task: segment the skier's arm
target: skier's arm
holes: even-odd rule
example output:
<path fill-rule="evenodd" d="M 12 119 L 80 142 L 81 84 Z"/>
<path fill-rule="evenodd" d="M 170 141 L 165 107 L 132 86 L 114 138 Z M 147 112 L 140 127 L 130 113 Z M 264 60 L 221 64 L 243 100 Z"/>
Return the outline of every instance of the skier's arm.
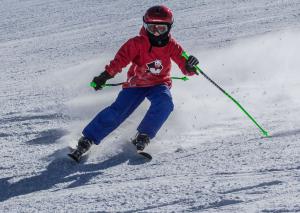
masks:
<path fill-rule="evenodd" d="M 117 73 L 122 71 L 122 68 L 126 67 L 134 58 L 137 55 L 138 49 L 137 47 L 138 45 L 134 38 L 129 40 L 120 48 L 115 57 L 109 64 L 105 66 L 105 71 L 103 72 L 98 76 L 94 77 L 93 82 L 97 85 L 93 88 L 96 90 L 101 90 L 106 82 L 108 80 L 114 77 Z"/>
<path fill-rule="evenodd" d="M 173 40 L 173 44 L 171 52 L 171 58 L 179 67 L 184 75 L 186 75 L 190 76 L 195 74 L 196 68 L 195 69 L 194 65 L 197 65 L 199 62 L 197 58 L 193 56 L 189 56 L 188 60 L 187 60 L 183 57 L 182 56 L 183 49 L 178 43 Z"/>
<path fill-rule="evenodd" d="M 122 69 L 128 65 L 136 56 L 138 52 L 139 48 L 137 47 L 139 46 L 138 43 L 135 38 L 131 38 L 133 39 L 128 40 L 119 50 L 115 56 L 116 57 L 112 60 L 111 60 L 109 64 L 105 66 L 105 70 L 107 71 L 110 76 L 114 77 L 117 73 L 122 71 Z"/>

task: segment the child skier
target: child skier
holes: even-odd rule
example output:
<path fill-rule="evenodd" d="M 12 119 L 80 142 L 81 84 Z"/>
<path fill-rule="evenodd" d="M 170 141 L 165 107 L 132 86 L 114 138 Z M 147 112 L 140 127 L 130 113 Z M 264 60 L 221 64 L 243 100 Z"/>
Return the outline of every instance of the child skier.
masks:
<path fill-rule="evenodd" d="M 127 80 L 114 103 L 100 112 L 83 130 L 83 135 L 79 140 L 76 150 L 71 154 L 75 160 L 79 161 L 80 157 L 89 150 L 92 144 L 98 145 L 104 137 L 105 137 L 120 125 L 146 98 L 151 102 L 151 105 L 142 121 L 137 128 L 137 133 L 132 142 L 136 147 L 136 149 L 142 151 L 149 142 L 157 133 L 172 111 L 174 107 L 170 91 L 171 85 L 171 79 L 170 75 L 171 67 L 171 59 L 176 63 L 185 75 L 192 75 L 196 72 L 194 66 L 198 64 L 198 60 L 193 56 L 189 56 L 188 61 L 182 57 L 183 48 L 171 36 L 170 32 L 173 22 L 173 14 L 171 10 L 164 5 L 150 7 L 146 12 L 143 18 L 143 26 L 140 31 L 140 35 L 130 39 L 120 48 L 115 57 L 105 68 L 105 71 L 98 76 L 94 77 L 93 81 L 96 85 L 95 90 L 101 90 L 106 81 L 112 78 L 125 67 L 130 63 L 132 63 L 127 74 Z"/>

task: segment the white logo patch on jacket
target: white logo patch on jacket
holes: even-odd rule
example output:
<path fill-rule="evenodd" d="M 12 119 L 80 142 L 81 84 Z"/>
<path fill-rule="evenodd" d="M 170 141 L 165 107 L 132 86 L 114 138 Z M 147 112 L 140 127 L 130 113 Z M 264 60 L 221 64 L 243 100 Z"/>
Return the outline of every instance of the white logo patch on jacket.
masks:
<path fill-rule="evenodd" d="M 147 71 L 145 72 L 149 72 L 156 75 L 160 74 L 160 72 L 161 72 L 163 68 L 161 60 L 157 60 L 159 59 L 156 60 L 151 62 L 145 65 L 147 66 Z"/>

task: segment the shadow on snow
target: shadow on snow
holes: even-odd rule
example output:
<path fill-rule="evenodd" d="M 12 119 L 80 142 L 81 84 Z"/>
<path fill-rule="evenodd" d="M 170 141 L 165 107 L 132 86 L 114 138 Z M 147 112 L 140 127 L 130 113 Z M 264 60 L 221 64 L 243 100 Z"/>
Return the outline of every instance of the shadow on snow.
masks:
<path fill-rule="evenodd" d="M 271 139 L 272 138 L 282 137 L 295 136 L 300 134 L 300 129 L 296 129 L 292 130 L 289 130 L 275 133 L 271 135 Z"/>
<path fill-rule="evenodd" d="M 54 143 L 56 141 L 66 134 L 67 132 L 63 130 L 59 129 L 48 129 L 50 130 L 46 130 L 39 133 L 39 136 L 33 139 L 26 142 L 27 144 L 34 145 L 46 145 Z"/>
<path fill-rule="evenodd" d="M 133 153 L 126 153 L 126 149 L 125 152 L 120 153 L 111 158 L 99 163 L 95 164 L 78 164 L 67 157 L 63 158 L 57 158 L 52 161 L 43 172 L 36 176 L 25 178 L 17 182 L 11 184 L 8 182 L 10 178 L 6 178 L 0 179 L 0 202 L 4 201 L 17 196 L 29 194 L 31 193 L 49 189 L 55 185 L 61 183 L 66 183 L 70 182 L 72 183 L 65 188 L 72 188 L 84 185 L 85 184 L 94 177 L 103 174 L 103 170 L 113 167 L 126 162 L 131 165 L 136 165 L 145 163 L 146 161 L 137 156 Z"/>

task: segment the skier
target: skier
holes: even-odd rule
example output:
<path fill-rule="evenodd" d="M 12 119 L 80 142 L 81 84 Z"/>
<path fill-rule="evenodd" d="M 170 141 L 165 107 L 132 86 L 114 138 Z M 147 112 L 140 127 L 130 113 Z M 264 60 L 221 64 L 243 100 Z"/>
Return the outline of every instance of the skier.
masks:
<path fill-rule="evenodd" d="M 148 9 L 143 17 L 143 26 L 140 31 L 140 35 L 130 39 L 120 48 L 115 57 L 109 64 L 105 66 L 105 71 L 98 76 L 94 77 L 93 81 L 96 85 L 95 90 L 101 90 L 106 81 L 112 78 L 125 67 L 130 63 L 132 63 L 127 74 L 127 80 L 117 98 L 110 106 L 104 109 L 83 129 L 82 136 L 78 142 L 77 149 L 71 154 L 74 159 L 78 161 L 83 154 L 88 151 L 93 144 L 98 145 L 104 137 L 105 137 L 120 125 L 146 98 L 151 102 L 151 105 L 137 129 L 137 133 L 132 142 L 138 151 L 142 151 L 149 142 L 157 133 L 172 111 L 174 107 L 170 91 L 171 85 L 171 79 L 170 75 L 171 67 L 171 59 L 176 63 L 184 74 L 190 76 L 195 74 L 195 66 L 199 63 L 196 57 L 190 55 L 187 61 L 181 56 L 183 49 L 170 34 L 173 22 L 173 13 L 167 6 L 159 5 Z"/>

